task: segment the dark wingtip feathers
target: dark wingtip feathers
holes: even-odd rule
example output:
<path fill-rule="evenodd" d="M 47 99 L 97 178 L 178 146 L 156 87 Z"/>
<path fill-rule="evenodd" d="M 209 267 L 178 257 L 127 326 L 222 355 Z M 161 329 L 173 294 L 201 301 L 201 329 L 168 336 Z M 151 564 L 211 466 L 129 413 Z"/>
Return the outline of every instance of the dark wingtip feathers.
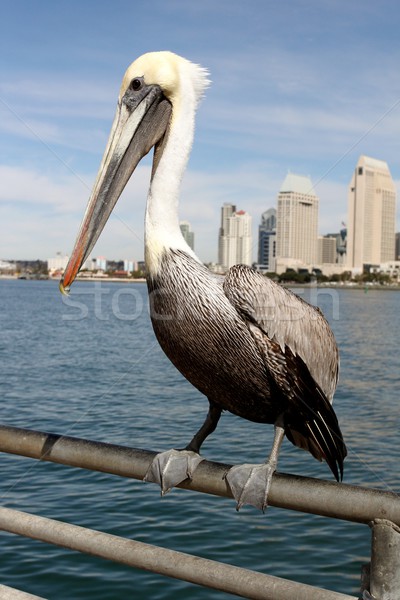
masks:
<path fill-rule="evenodd" d="M 343 438 L 336 415 L 331 405 L 322 392 L 319 395 L 319 400 L 316 407 L 314 395 L 313 407 L 308 406 L 306 401 L 302 401 L 302 406 L 297 405 L 297 411 L 289 411 L 285 418 L 285 433 L 289 440 L 295 445 L 308 451 L 317 459 L 326 461 L 337 481 L 343 480 L 343 465 L 347 452 Z"/>

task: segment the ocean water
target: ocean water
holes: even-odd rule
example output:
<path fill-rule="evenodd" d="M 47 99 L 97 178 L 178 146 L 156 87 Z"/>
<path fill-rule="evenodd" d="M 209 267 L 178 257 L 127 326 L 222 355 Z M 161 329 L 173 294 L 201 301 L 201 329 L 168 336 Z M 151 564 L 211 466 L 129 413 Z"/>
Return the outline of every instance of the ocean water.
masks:
<path fill-rule="evenodd" d="M 54 281 L 0 280 L 0 403 L 1 423 L 159 451 L 185 445 L 206 415 L 207 402 L 171 365 L 157 345 L 149 320 L 145 284 L 76 283 L 69 298 L 63 300 Z M 236 513 L 234 501 L 177 489 L 161 499 L 157 486 L 114 476 L 0 454 L 0 492 L 2 505 L 60 520 L 342 592 L 357 595 L 361 565 L 369 560 L 370 534 L 368 527 L 270 507 L 264 514 L 249 506 Z M 400 450 L 399 383 L 400 293 L 396 291 L 313 289 L 300 291 L 301 295 L 320 305 L 332 325 L 341 353 L 341 376 L 334 403 L 349 452 L 345 465 L 344 482 L 400 492 Z M 100 600 L 189 598 L 195 600 L 224 599 L 232 596 L 1 532 L 0 583 L 51 599 Z M 272 440 L 272 427 L 254 424 L 224 413 L 216 431 L 203 445 L 203 455 L 211 460 L 233 463 L 264 461 Z M 278 471 L 331 479 L 329 468 L 287 442 L 283 444 Z"/>

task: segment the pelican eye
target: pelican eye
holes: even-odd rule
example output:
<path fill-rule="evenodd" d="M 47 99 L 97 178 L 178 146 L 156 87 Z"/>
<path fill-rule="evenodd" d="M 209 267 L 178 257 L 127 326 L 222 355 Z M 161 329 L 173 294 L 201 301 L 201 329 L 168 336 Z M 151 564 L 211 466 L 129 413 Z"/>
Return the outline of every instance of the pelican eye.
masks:
<path fill-rule="evenodd" d="M 139 78 L 134 78 L 131 82 L 130 86 L 133 91 L 139 91 L 143 84 L 143 79 Z"/>

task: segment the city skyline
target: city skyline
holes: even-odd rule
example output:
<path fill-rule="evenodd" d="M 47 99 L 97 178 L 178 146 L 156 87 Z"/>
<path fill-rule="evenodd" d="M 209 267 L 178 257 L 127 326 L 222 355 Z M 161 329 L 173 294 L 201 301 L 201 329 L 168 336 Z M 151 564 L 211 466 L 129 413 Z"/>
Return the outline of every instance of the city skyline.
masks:
<path fill-rule="evenodd" d="M 277 195 L 276 205 L 280 208 L 270 207 L 260 215 L 260 221 L 256 223 L 258 234 L 253 242 L 252 235 L 248 236 L 253 219 L 252 215 L 243 210 L 238 211 L 235 205 L 226 202 L 220 209 L 221 213 L 218 237 L 218 260 L 209 262 L 224 267 L 239 263 L 256 264 L 263 269 L 271 263 L 275 266 L 275 255 L 277 214 L 279 214 L 280 245 L 278 258 L 294 259 L 293 267 L 298 260 L 303 266 L 315 264 L 334 263 L 344 264 L 352 270 L 354 261 L 348 260 L 345 255 L 340 259 L 336 255 L 339 251 L 338 246 L 343 246 L 343 239 L 338 243 L 342 231 L 331 232 L 326 235 L 319 234 L 319 198 L 315 196 L 313 184 L 309 177 L 288 172 Z M 352 221 L 350 214 L 355 209 L 351 200 L 352 193 L 356 188 L 357 175 L 363 174 L 365 167 L 371 169 L 369 174 L 375 177 L 373 186 L 382 188 L 384 197 L 390 196 L 391 213 L 395 212 L 397 202 L 396 191 L 386 162 L 370 157 L 360 156 L 349 185 L 348 221 Z M 369 263 L 377 264 L 397 259 L 398 237 L 400 233 L 396 232 L 393 236 L 393 252 L 387 250 L 374 260 L 369 257 Z M 180 230 L 185 240 L 193 251 L 195 234 L 189 221 L 180 221 Z M 239 217 L 238 221 L 246 218 L 246 234 L 249 238 L 244 247 L 240 249 L 235 238 L 243 237 L 243 225 L 231 223 L 232 217 Z M 45 259 L 55 264 L 62 254 L 65 268 L 69 256 L 58 251 L 55 256 Z M 378 218 L 382 207 L 380 203 L 370 215 L 369 221 Z M 142 262 L 143 258 L 129 259 L 113 256 L 110 260 L 122 260 L 126 262 Z M 314 260 L 310 254 L 309 237 L 315 238 Z M 304 199 L 308 205 L 308 213 L 311 205 L 312 218 L 305 218 L 304 207 Z M 272 244 L 261 240 L 264 233 L 272 234 Z M 338 260 L 326 260 L 327 256 L 333 257 L 333 237 L 335 241 L 335 255 Z M 375 194 L 369 198 L 370 209 L 376 202 Z M 271 256 L 266 260 L 260 260 L 265 251 Z M 389 225 L 393 226 L 394 218 L 390 213 Z M 302 255 L 306 247 L 310 260 Z M 287 233 L 282 231 L 283 223 L 286 223 Z M 256 258 L 246 258 L 255 252 Z M 12 261 L 24 260 L 8 257 Z M 93 255 L 87 262 L 96 260 Z M 382 229 L 380 222 L 376 231 Z M 388 221 L 388 210 L 384 210 Z M 360 237 L 360 226 L 358 226 L 358 237 Z M 347 226 L 343 221 L 341 229 Z M 313 235 L 309 235 L 310 225 Z M 84 268 L 91 268 L 85 263 Z M 229 260 L 223 259 L 229 255 Z M 228 244 L 228 237 L 232 238 Z"/>
<path fill-rule="evenodd" d="M 175 1 L 136 5 L 120 0 L 119 10 L 103 0 L 93 5 L 72 0 L 67 5 L 42 0 L 32 11 L 27 0 L 10 3 L 0 24 L 1 36 L 7 58 L 0 67 L 0 258 L 32 259 L 70 252 L 99 166 L 112 121 L 121 79 L 128 64 L 145 51 L 170 49 L 209 69 L 212 82 L 199 108 L 193 152 L 183 182 L 180 219 L 190 221 L 196 234 L 196 252 L 204 262 L 217 261 L 214 226 L 219 220 L 219 208 L 225 201 L 237 205 L 254 216 L 253 241 L 257 240 L 257 217 L 274 204 L 277 190 L 288 171 L 310 175 L 320 202 L 320 235 L 336 229 L 347 219 L 347 188 L 358 157 L 364 154 L 386 161 L 399 189 L 400 166 L 396 133 L 400 123 L 400 82 L 397 76 L 400 52 L 396 22 L 392 15 L 400 10 L 385 0 L 378 5 L 368 0 L 360 7 L 343 1 L 323 5 L 315 0 L 288 1 L 283 4 L 255 0 L 251 7 L 237 0 L 194 4 Z M 143 257 L 143 216 L 151 168 L 150 157 L 139 165 L 94 251 L 97 255 Z M 255 243 L 253 259 L 257 259 Z"/>

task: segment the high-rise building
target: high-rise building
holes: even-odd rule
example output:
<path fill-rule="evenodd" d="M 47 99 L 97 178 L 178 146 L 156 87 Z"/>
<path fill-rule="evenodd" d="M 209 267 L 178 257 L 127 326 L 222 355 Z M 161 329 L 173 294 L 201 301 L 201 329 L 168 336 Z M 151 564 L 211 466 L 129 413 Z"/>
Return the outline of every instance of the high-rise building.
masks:
<path fill-rule="evenodd" d="M 106 258 L 102 256 L 96 258 L 96 268 L 101 271 L 105 271 L 107 270 L 108 262 Z"/>
<path fill-rule="evenodd" d="M 123 270 L 128 273 L 131 273 L 137 270 L 137 263 L 135 260 L 131 259 L 124 259 L 124 265 Z"/>
<path fill-rule="evenodd" d="M 342 223 L 342 228 L 339 232 L 335 233 L 329 233 L 323 238 L 334 238 L 336 241 L 336 254 L 334 262 L 341 265 L 344 265 L 346 261 L 346 249 L 347 231 L 346 227 L 344 223 Z M 318 242 L 319 246 L 318 250 L 319 256 L 319 262 L 321 258 L 320 249 L 321 251 L 320 241 Z M 325 244 L 329 244 L 327 241 Z M 327 252 L 327 250 L 324 251 Z"/>
<path fill-rule="evenodd" d="M 327 236 L 318 236 L 318 264 L 335 264 L 337 261 L 337 237 L 332 235 Z"/>
<path fill-rule="evenodd" d="M 262 213 L 261 218 L 261 226 L 262 226 L 268 231 L 272 231 L 276 229 L 276 210 L 275 208 L 271 208 Z"/>
<path fill-rule="evenodd" d="M 218 256 L 219 264 L 227 269 L 236 264 L 243 264 L 252 265 L 252 218 L 246 211 L 236 211 L 236 206 L 229 204 L 224 204 L 221 210 L 221 226 L 219 231 L 218 248 Z"/>
<path fill-rule="evenodd" d="M 181 221 L 180 224 L 180 228 L 183 236 L 186 242 L 193 251 L 194 249 L 194 233 L 191 229 L 190 223 L 186 221 Z"/>
<path fill-rule="evenodd" d="M 228 219 L 234 214 L 236 210 L 236 206 L 232 204 L 226 203 L 221 207 L 221 225 L 219 230 L 218 243 L 218 263 L 223 266 L 226 266 L 225 261 L 226 261 L 228 240 L 229 223 Z"/>
<path fill-rule="evenodd" d="M 260 269 L 271 272 L 275 272 L 276 242 L 276 209 L 272 208 L 264 212 L 261 217 L 261 224 L 259 225 L 258 244 L 258 265 Z"/>
<path fill-rule="evenodd" d="M 277 238 L 277 258 L 293 260 L 311 266 L 317 263 L 318 212 L 319 206 L 319 200 L 314 191 L 312 183 L 309 177 L 289 173 L 285 179 L 278 194 L 276 226 Z"/>
<path fill-rule="evenodd" d="M 69 256 L 65 255 L 65 257 L 61 252 L 57 252 L 56 257 L 51 258 L 47 259 L 47 266 L 48 270 L 50 273 L 57 272 L 62 272 L 65 270 L 69 260 Z"/>
<path fill-rule="evenodd" d="M 386 162 L 365 156 L 360 156 L 349 186 L 348 203 L 347 258 L 347 267 L 362 271 L 364 265 L 376 265 L 393 260 L 395 252 L 395 224 L 396 202 L 396 189 Z"/>

